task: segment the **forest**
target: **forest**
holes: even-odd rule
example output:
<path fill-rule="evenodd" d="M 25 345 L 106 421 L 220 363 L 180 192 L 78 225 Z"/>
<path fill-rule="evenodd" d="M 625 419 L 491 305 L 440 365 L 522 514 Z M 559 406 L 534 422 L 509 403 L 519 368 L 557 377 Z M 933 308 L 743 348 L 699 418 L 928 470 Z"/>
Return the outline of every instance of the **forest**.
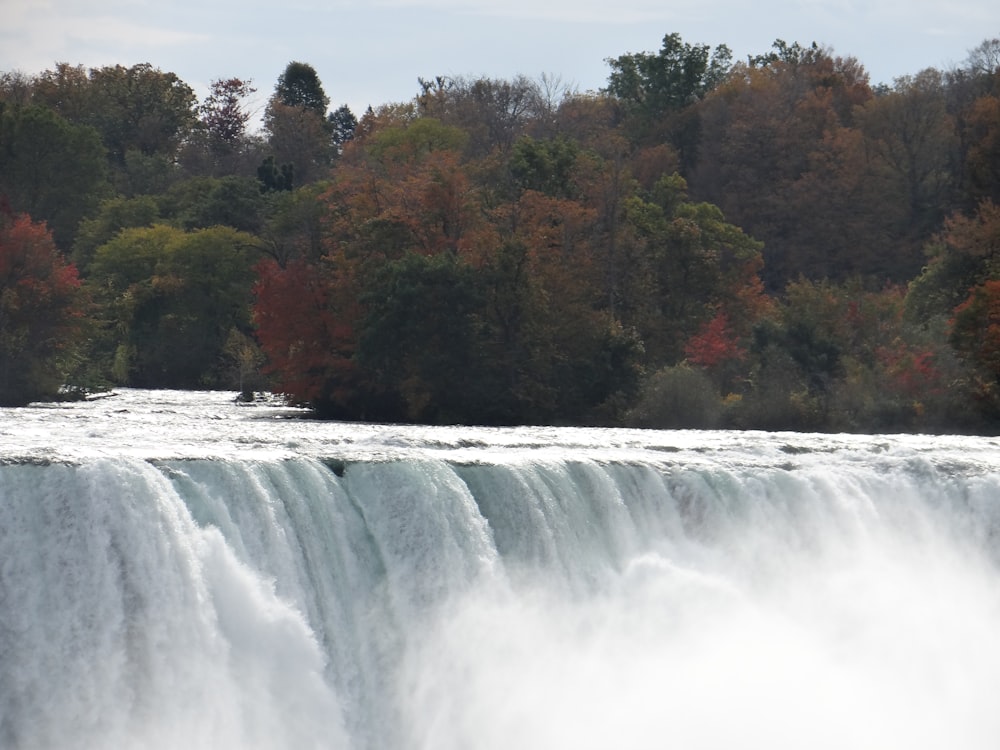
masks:
<path fill-rule="evenodd" d="M 736 61 L 727 46 L 708 47 L 667 33 L 659 50 L 609 58 L 606 88 L 582 93 L 553 74 L 507 80 L 447 76 L 415 80 L 413 99 L 354 111 L 333 105 L 311 64 L 291 61 L 274 84 L 258 127 L 250 105 L 256 83 L 240 78 L 217 78 L 202 101 L 183 80 L 148 63 L 87 69 L 64 62 L 40 73 L 0 72 L 0 405 L 16 406 L 124 387 L 233 390 L 246 400 L 270 390 L 326 419 L 443 424 L 536 424 L 828 431 L 995 433 L 1000 425 L 1000 39 L 987 39 L 953 70 L 928 69 L 874 86 L 860 61 L 816 44 L 778 42 L 760 54 Z"/>

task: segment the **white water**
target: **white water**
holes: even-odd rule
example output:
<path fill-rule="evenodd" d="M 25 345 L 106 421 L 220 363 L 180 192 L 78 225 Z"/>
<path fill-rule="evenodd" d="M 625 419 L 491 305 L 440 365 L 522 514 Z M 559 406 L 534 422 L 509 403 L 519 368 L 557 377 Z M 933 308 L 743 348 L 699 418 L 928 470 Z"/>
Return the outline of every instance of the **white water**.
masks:
<path fill-rule="evenodd" d="M 458 749 L 753 748 L 994 749 L 1000 740 L 1000 444 L 996 439 L 557 429 L 426 428 L 317 423 L 285 407 L 236 405 L 224 394 L 127 391 L 97 402 L 0 411 L 0 749 L 231 748 Z"/>

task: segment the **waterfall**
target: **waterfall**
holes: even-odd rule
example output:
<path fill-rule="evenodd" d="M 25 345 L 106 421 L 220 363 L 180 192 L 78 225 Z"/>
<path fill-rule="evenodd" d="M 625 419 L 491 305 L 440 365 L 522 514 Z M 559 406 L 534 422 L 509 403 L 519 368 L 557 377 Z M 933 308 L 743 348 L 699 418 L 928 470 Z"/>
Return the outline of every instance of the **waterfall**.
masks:
<path fill-rule="evenodd" d="M 0 462 L 0 746 L 8 750 L 119 748 L 539 749 L 544 748 L 993 748 L 1000 733 L 994 697 L 1000 693 L 1000 474 L 990 442 L 968 460 L 895 447 L 831 453 L 816 436 L 800 438 L 801 451 L 762 449 L 749 434 L 725 451 L 590 451 L 461 447 L 371 455 L 134 456 L 114 453 L 48 461 L 17 457 Z"/>

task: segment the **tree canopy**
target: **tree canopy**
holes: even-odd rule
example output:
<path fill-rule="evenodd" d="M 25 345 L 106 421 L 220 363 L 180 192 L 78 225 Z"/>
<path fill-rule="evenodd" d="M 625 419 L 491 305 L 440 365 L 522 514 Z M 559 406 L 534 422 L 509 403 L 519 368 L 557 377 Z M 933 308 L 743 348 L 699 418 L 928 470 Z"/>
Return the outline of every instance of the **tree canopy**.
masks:
<path fill-rule="evenodd" d="M 770 49 L 737 62 L 724 43 L 712 47 L 666 33 L 659 50 L 609 57 L 607 87 L 582 93 L 552 77 L 439 76 L 416 79 L 413 99 L 372 106 L 358 119 L 345 104 L 335 109 L 314 67 L 291 61 L 278 77 L 258 130 L 253 127 L 250 80 L 232 73 L 215 79 L 201 103 L 186 83 L 148 63 L 88 69 L 63 63 L 39 74 L 0 73 L 0 195 L 10 275 L 2 297 L 10 392 L 52 395 L 54 378 L 157 387 L 270 387 L 326 417 L 437 422 L 554 423 L 802 429 L 996 430 L 1000 425 L 1000 383 L 995 353 L 1000 185 L 1000 83 L 995 40 L 985 40 L 960 67 L 922 70 L 874 87 L 861 61 L 818 44 L 777 40 Z M 33 308 L 24 290 L 43 290 Z M 12 248 L 30 248 L 33 266 Z M 37 332 L 49 349 L 28 346 Z"/>

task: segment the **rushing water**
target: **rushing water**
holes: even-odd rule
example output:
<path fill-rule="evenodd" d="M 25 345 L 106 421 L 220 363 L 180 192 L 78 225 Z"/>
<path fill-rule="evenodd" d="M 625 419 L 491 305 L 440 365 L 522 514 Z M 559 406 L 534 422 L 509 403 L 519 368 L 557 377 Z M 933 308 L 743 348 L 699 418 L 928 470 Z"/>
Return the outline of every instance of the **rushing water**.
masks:
<path fill-rule="evenodd" d="M 906 748 L 995 749 L 1000 741 L 1000 441 L 980 438 L 527 428 L 433 428 L 319 423 L 278 405 L 237 406 L 227 394 L 125 391 L 99 401 L 0 411 L 0 747 L 5 750 L 285 748 L 482 750 Z"/>

